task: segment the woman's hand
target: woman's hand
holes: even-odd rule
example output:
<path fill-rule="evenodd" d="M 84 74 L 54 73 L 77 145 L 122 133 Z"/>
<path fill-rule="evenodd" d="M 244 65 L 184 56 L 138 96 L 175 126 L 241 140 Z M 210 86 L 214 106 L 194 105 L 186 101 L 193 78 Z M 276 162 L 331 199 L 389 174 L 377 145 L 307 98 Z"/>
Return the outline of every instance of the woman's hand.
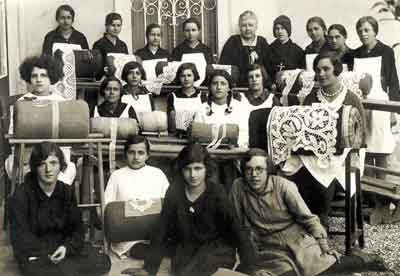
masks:
<path fill-rule="evenodd" d="M 317 240 L 321 249 L 323 255 L 326 254 L 334 256 L 338 263 L 339 261 L 340 263 L 341 254 L 339 253 L 335 250 L 330 249 L 326 238 L 319 238 Z"/>
<path fill-rule="evenodd" d="M 62 245 L 61 246 L 60 245 L 50 257 L 49 255 L 49 259 L 55 264 L 59 263 L 61 261 L 65 258 L 66 254 L 66 247 Z"/>

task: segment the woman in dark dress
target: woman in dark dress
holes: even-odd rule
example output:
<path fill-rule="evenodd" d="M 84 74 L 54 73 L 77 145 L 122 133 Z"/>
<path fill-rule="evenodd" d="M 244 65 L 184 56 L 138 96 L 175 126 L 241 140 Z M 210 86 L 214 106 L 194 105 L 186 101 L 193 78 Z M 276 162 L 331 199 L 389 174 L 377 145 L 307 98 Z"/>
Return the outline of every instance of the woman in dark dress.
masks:
<path fill-rule="evenodd" d="M 209 276 L 216 272 L 218 268 L 232 269 L 235 263 L 236 245 L 239 240 L 236 230 L 237 229 L 229 199 L 222 185 L 212 181 L 212 173 L 209 156 L 207 150 L 199 144 L 190 144 L 181 151 L 177 160 L 177 166 L 179 170 L 179 180 L 169 187 L 165 197 L 161 213 L 160 222 L 151 240 L 151 252 L 145 262 L 145 268 L 150 275 L 156 275 L 162 258 L 170 238 L 174 249 L 172 259 L 172 270 L 174 275 Z M 246 247 L 248 243 L 241 243 Z"/>
<path fill-rule="evenodd" d="M 266 68 L 273 81 L 275 81 L 277 72 L 284 70 L 289 70 L 301 68 L 305 68 L 305 63 L 304 52 L 302 48 L 295 43 L 290 39 L 291 33 L 291 22 L 290 18 L 284 15 L 280 15 L 274 20 L 273 27 L 273 32 L 275 39 L 271 44 L 269 48 L 269 61 Z"/>
<path fill-rule="evenodd" d="M 321 17 L 316 16 L 314 17 L 309 18 L 306 24 L 306 29 L 309 36 L 312 41 L 309 45 L 306 46 L 305 50 L 305 54 L 318 54 L 325 44 L 326 42 L 327 29 L 326 25 L 324 21 Z"/>
<path fill-rule="evenodd" d="M 146 28 L 146 33 L 145 31 L 147 43 L 144 48 L 138 49 L 134 54 L 138 56 L 143 60 L 159 59 L 163 59 L 165 58 L 169 60 L 170 58 L 170 53 L 166 50 L 162 48 L 161 47 L 161 35 L 162 37 L 161 27 L 159 24 L 151 23 L 153 24 L 149 24 Z"/>
<path fill-rule="evenodd" d="M 42 143 L 34 146 L 31 156 L 30 163 L 31 172 L 25 177 L 25 183 L 19 186 L 9 202 L 10 218 L 10 233 L 11 243 L 22 275 L 30 276 L 34 275 L 49 276 L 57 275 L 61 276 L 78 275 L 84 276 L 93 275 L 102 275 L 108 272 L 111 266 L 108 256 L 100 254 L 98 250 L 84 243 L 84 229 L 74 192 L 72 187 L 57 180 L 58 175 L 66 166 L 64 155 L 57 145 L 49 143 Z"/>
<path fill-rule="evenodd" d="M 346 43 L 347 36 L 347 32 L 344 26 L 340 24 L 332 24 L 328 29 L 328 42 L 327 47 L 324 48 L 324 51 L 334 51 L 337 56 L 341 59 L 344 66 L 345 66 L 344 71 L 352 71 L 353 67 L 353 50 L 348 47 Z"/>
<path fill-rule="evenodd" d="M 119 79 L 113 76 L 105 78 L 102 82 L 100 86 L 99 94 L 104 98 L 104 102 L 95 108 L 94 117 L 103 117 L 126 118 L 130 118 L 137 119 L 136 113 L 133 107 L 121 101 L 121 98 L 123 90 L 122 85 Z"/>
<path fill-rule="evenodd" d="M 213 64 L 213 55 L 211 49 L 206 45 L 200 41 L 200 37 L 201 25 L 197 19 L 193 18 L 189 18 L 183 22 L 182 26 L 184 34 L 185 40 L 174 48 L 172 52 L 172 60 L 177 61 L 181 61 L 184 54 L 199 53 L 203 53 L 204 57 L 207 64 Z"/>
<path fill-rule="evenodd" d="M 240 34 L 232 35 L 226 42 L 223 47 L 219 61 L 220 64 L 231 65 L 236 65 L 239 69 L 239 79 L 238 86 L 244 87 L 248 85 L 247 76 L 248 67 L 253 64 L 259 64 L 267 68 L 268 62 L 268 44 L 266 39 L 262 36 L 256 34 L 258 23 L 257 15 L 252 11 L 248 10 L 242 13 L 239 17 L 239 28 Z"/>

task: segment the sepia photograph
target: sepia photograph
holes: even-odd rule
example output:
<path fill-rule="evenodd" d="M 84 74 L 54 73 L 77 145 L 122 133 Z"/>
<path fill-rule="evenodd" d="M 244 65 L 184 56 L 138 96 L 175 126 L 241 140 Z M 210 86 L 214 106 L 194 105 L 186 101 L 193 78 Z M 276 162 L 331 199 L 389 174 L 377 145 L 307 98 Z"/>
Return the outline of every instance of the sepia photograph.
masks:
<path fill-rule="evenodd" d="M 381 276 L 400 276 L 400 0 L 96 0 L 0 0 L 0 276 Z"/>

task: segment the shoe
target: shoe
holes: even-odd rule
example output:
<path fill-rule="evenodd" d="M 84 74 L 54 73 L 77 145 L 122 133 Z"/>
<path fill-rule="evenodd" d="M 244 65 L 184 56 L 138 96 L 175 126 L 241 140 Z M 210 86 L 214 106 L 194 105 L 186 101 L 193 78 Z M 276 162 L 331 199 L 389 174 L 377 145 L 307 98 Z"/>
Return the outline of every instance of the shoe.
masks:
<path fill-rule="evenodd" d="M 351 256 L 359 257 L 363 262 L 366 269 L 366 271 L 385 272 L 389 271 L 389 268 L 387 264 L 382 257 L 376 254 L 371 254 L 361 251 L 363 250 L 357 249 L 352 249 L 351 254 Z"/>

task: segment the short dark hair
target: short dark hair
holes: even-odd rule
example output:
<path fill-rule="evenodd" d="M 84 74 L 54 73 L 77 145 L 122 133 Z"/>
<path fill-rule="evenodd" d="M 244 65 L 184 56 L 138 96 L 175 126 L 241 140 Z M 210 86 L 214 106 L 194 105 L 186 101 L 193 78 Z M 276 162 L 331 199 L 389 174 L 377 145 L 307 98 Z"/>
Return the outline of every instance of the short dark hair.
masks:
<path fill-rule="evenodd" d="M 108 14 L 107 13 L 105 20 L 105 25 L 108 26 L 106 25 L 110 25 L 112 24 L 114 20 L 120 20 L 122 23 L 122 18 L 120 14 L 118 13 L 112 12 Z"/>
<path fill-rule="evenodd" d="M 195 23 L 200 31 L 201 27 L 201 25 L 199 21 L 195 18 L 191 17 L 187 19 L 182 23 L 182 29 L 184 30 L 186 25 L 190 23 Z"/>
<path fill-rule="evenodd" d="M 188 62 L 190 63 L 183 63 L 178 67 L 176 75 L 175 83 L 179 83 L 179 79 L 181 74 L 186 70 L 191 70 L 193 73 L 194 77 L 194 81 L 196 81 L 200 79 L 200 78 L 196 65 L 193 63 Z"/>
<path fill-rule="evenodd" d="M 152 29 L 159 28 L 161 29 L 161 26 L 159 24 L 155 23 L 153 23 L 149 24 L 146 28 L 145 33 L 147 39 L 150 34 L 152 30 Z"/>
<path fill-rule="evenodd" d="M 144 143 L 146 148 L 147 154 L 150 154 L 150 144 L 148 140 L 145 136 L 141 135 L 129 135 L 126 140 L 124 146 L 124 155 L 126 156 L 128 150 L 130 145 Z"/>
<path fill-rule="evenodd" d="M 313 69 L 315 72 L 319 61 L 323 59 L 328 58 L 331 62 L 334 68 L 334 74 L 335 76 L 339 76 L 343 70 L 343 66 L 341 58 L 335 52 L 331 51 L 324 51 L 317 55 L 313 62 Z"/>
<path fill-rule="evenodd" d="M 60 167 L 61 171 L 64 171 L 67 166 L 67 164 L 63 153 L 57 144 L 49 142 L 41 142 L 43 143 L 35 144 L 33 147 L 29 163 L 31 174 L 35 179 L 37 176 L 37 168 L 41 165 L 42 161 L 46 160 L 49 156 L 54 155 L 57 157 L 60 163 Z"/>
<path fill-rule="evenodd" d="M 178 172 L 181 176 L 183 168 L 192 163 L 196 162 L 205 164 L 206 169 L 206 179 L 207 183 L 215 182 L 213 178 L 214 176 L 215 166 L 210 157 L 209 153 L 205 147 L 198 143 L 194 142 L 185 146 L 178 155 L 176 159 L 176 165 Z"/>
<path fill-rule="evenodd" d="M 308 30 L 308 28 L 309 24 L 313 23 L 317 23 L 323 30 L 325 33 L 327 30 L 327 29 L 326 25 L 324 21 L 321 17 L 317 16 L 315 16 L 310 18 L 309 18 L 306 24 L 306 30 Z"/>
<path fill-rule="evenodd" d="M 258 148 L 249 148 L 244 157 L 242 158 L 240 166 L 241 165 L 242 172 L 244 172 L 245 171 L 246 163 L 250 161 L 253 157 L 258 156 L 264 157 L 266 158 L 267 172 L 270 174 L 275 174 L 277 169 L 275 165 L 273 164 L 271 159 L 267 152 L 265 150 Z"/>
<path fill-rule="evenodd" d="M 55 58 L 49 55 L 45 55 L 27 57 L 22 63 L 19 68 L 19 72 L 22 79 L 28 83 L 31 83 L 31 74 L 35 66 L 42 69 L 46 69 L 50 80 L 50 84 L 54 84 L 64 77 L 63 66 L 62 61 Z"/>
<path fill-rule="evenodd" d="M 122 97 L 123 91 L 123 87 L 121 82 L 117 77 L 113 76 L 108 76 L 101 82 L 99 90 L 99 94 L 102 96 L 106 95 L 105 94 L 104 92 L 109 82 L 114 81 L 118 82 L 118 83 L 120 87 L 120 92 Z"/>
<path fill-rule="evenodd" d="M 229 87 L 231 90 L 233 87 L 233 81 L 231 76 L 226 70 L 218 69 L 214 69 L 216 70 L 212 70 L 209 77 L 209 90 L 211 90 L 211 84 L 213 79 L 218 76 L 222 76 L 223 77 L 228 81 Z"/>
<path fill-rule="evenodd" d="M 379 30 L 379 26 L 378 22 L 374 17 L 370 16 L 363 16 L 357 21 L 356 25 L 356 29 L 357 33 L 362 24 L 367 23 L 369 23 L 372 27 L 376 35 L 377 35 Z"/>
<path fill-rule="evenodd" d="M 247 71 L 247 78 L 248 80 L 248 76 L 249 72 L 257 70 L 260 70 L 262 75 L 264 88 L 266 88 L 270 82 L 271 79 L 270 78 L 264 66 L 260 64 L 250 64 Z"/>
<path fill-rule="evenodd" d="M 69 5 L 65 4 L 66 5 L 62 5 L 57 8 L 55 17 L 57 22 L 58 20 L 58 19 L 61 13 L 61 11 L 66 11 L 70 13 L 72 17 L 72 21 L 74 21 L 75 17 L 75 12 L 73 8 Z"/>
<path fill-rule="evenodd" d="M 328 35 L 329 33 L 329 32 L 333 30 L 337 30 L 344 38 L 347 38 L 347 32 L 344 26 L 340 24 L 334 24 L 330 26 L 328 30 Z"/>
<path fill-rule="evenodd" d="M 121 75 L 122 81 L 123 79 L 126 83 L 127 81 L 127 77 L 129 73 L 129 71 L 134 69 L 139 68 L 139 72 L 140 70 L 142 80 L 146 80 L 146 73 L 142 65 L 138 62 L 134 61 L 129 61 L 131 62 L 126 63 L 123 68 Z"/>

